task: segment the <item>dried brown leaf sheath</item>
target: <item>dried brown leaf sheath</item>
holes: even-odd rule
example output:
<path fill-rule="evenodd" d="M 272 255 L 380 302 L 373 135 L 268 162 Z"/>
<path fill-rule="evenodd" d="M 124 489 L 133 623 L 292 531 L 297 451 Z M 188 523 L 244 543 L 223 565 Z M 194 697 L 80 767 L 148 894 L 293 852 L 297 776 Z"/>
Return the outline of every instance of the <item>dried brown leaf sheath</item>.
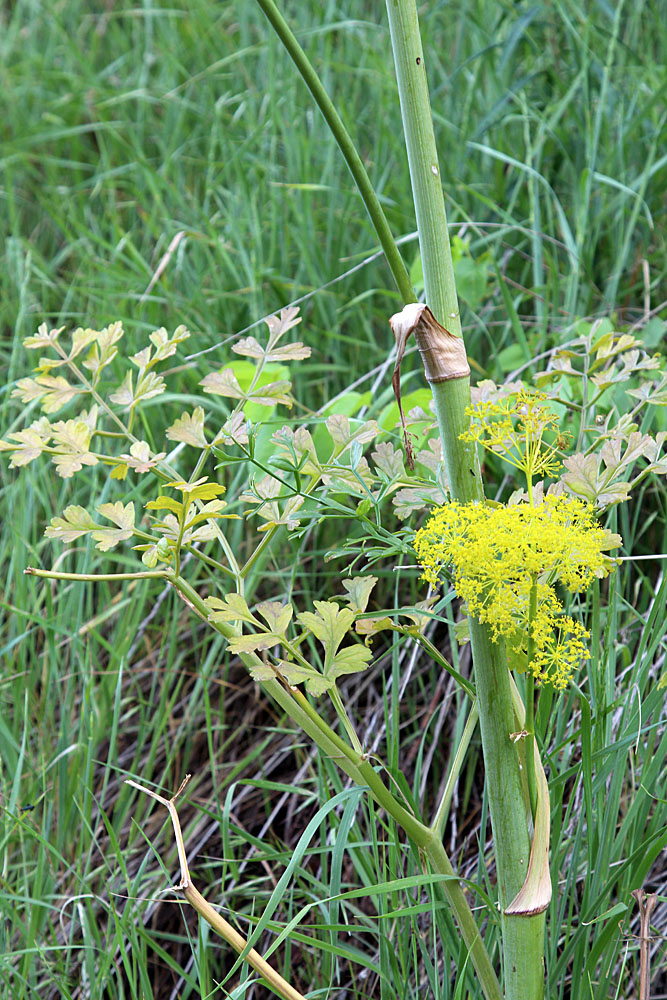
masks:
<path fill-rule="evenodd" d="M 392 380 L 392 385 L 399 409 L 404 435 L 406 458 L 410 469 L 414 469 L 414 457 L 408 434 L 401 403 L 400 382 L 400 367 L 409 337 L 413 332 L 422 358 L 427 381 L 435 383 L 469 376 L 470 368 L 467 359 L 463 340 L 447 331 L 435 318 L 428 306 L 420 303 L 410 303 L 399 313 L 393 315 L 389 321 L 397 346 L 397 355 Z"/>

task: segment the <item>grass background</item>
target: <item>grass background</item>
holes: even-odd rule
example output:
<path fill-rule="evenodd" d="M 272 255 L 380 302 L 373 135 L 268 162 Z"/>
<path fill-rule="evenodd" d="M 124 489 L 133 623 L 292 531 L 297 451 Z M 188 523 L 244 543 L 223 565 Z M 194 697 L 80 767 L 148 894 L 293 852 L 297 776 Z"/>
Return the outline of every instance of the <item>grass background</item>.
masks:
<path fill-rule="evenodd" d="M 119 997 L 264 996 L 244 972 L 221 984 L 233 960 L 164 889 L 175 880 L 176 861 L 162 816 L 121 784 L 128 773 L 169 790 L 190 770 L 195 776 L 182 811 L 187 843 L 198 882 L 245 933 L 259 920 L 288 864 L 292 874 L 261 943 L 264 951 L 303 905 L 313 906 L 287 940 L 279 940 L 275 960 L 300 989 L 326 997 L 451 997 L 472 988 L 449 915 L 426 886 L 380 892 L 373 886 L 422 871 L 392 826 L 289 730 L 217 641 L 157 586 L 48 586 L 22 576 L 25 564 L 51 564 L 58 555 L 41 537 L 47 519 L 70 503 L 117 496 L 101 477 L 63 483 L 38 464 L 18 474 L 2 463 L 3 673 L 0 685 L 0 989 L 6 997 Z M 390 350 L 387 319 L 398 303 L 351 180 L 307 94 L 253 3 L 105 4 L 19 0 L 0 7 L 0 83 L 4 99 L 0 164 L 0 347 L 7 382 L 1 399 L 3 432 L 23 423 L 9 390 L 29 366 L 20 342 L 41 323 L 100 326 L 122 318 L 134 351 L 155 326 L 189 326 L 191 350 L 217 350 L 178 368 L 172 393 L 147 412 L 158 426 L 190 400 L 200 377 L 229 358 L 230 338 L 265 315 L 304 295 L 302 337 L 314 348 L 311 360 L 295 368 L 296 396 L 311 412 L 358 379 L 370 389 Z M 458 264 L 468 351 L 484 374 L 497 380 L 573 336 L 579 320 L 612 314 L 617 325 L 643 331 L 649 349 L 660 347 L 666 295 L 665 3 L 470 2 L 425 5 L 422 26 L 451 230 L 467 242 Z M 553 801 L 555 893 L 547 952 L 549 998 L 631 997 L 637 977 L 637 913 L 629 891 L 642 886 L 661 895 L 653 945 L 655 996 L 667 995 L 664 961 L 667 738 L 662 693 L 654 686 L 665 656 L 664 562 L 624 563 L 597 628 L 607 639 L 581 697 L 570 694 L 542 724 Z M 386 26 L 378 4 L 304 2 L 284 8 L 356 139 L 396 234 L 410 238 L 415 226 Z M 401 762 L 418 803 L 428 811 L 463 725 L 462 703 L 443 677 L 410 647 L 396 645 L 347 694 L 353 712 L 391 767 Z M 446 839 L 463 873 L 492 891 L 493 875 L 475 743 L 456 793 Z M 665 491 L 653 485 L 618 515 L 628 554 L 667 552 Z M 340 592 L 341 563 L 322 563 L 333 534 L 325 529 L 291 560 L 299 602 Z M 287 577 L 279 560 L 266 568 L 266 592 L 278 596 Z M 376 415 L 389 399 L 388 375 L 376 385 L 367 415 Z M 398 600 L 396 575 L 385 569 L 380 584 L 385 607 Z M 327 902 L 337 891 L 366 886 L 362 899 Z M 75 557 L 79 571 L 97 565 L 97 555 L 84 547 Z M 417 244 L 407 238 L 404 257 L 414 266 Z M 182 233 L 159 279 L 155 270 Z M 342 797 L 325 813 L 332 791 Z"/>

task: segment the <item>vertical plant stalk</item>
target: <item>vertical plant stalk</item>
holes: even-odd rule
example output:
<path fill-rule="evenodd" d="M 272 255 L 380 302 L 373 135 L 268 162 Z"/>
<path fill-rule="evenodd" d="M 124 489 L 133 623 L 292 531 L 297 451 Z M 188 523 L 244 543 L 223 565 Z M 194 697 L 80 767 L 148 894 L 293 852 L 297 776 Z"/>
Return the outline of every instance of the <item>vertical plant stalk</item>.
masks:
<path fill-rule="evenodd" d="M 544 916 L 509 916 L 504 911 L 523 885 L 529 861 L 530 835 L 517 750 L 510 738 L 514 723 L 509 673 L 502 642 L 492 642 L 490 629 L 471 618 L 470 631 L 480 715 L 480 723 L 497 868 L 499 896 L 502 914 L 504 983 L 506 1000 L 540 1000 L 544 990 Z M 415 0 L 386 0 L 418 228 L 427 303 L 436 319 L 454 336 L 461 337 L 461 326 L 424 62 Z M 452 497 L 462 502 L 483 502 L 483 488 L 475 446 L 459 439 L 469 422 L 465 410 L 470 402 L 469 375 L 431 383 Z"/>

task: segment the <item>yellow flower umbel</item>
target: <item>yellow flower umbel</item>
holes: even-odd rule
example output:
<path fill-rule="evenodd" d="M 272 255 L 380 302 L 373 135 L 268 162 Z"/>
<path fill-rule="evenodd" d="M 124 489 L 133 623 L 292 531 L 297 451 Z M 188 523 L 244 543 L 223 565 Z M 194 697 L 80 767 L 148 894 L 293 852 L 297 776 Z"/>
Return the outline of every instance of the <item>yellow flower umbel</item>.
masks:
<path fill-rule="evenodd" d="M 545 394 L 523 390 L 495 400 L 487 400 L 467 409 L 466 414 L 471 417 L 470 430 L 461 435 L 461 439 L 478 443 L 491 452 L 502 455 L 505 460 L 525 474 L 530 499 L 532 504 L 532 483 L 535 476 L 553 477 L 560 466 L 558 452 L 568 440 L 558 431 L 559 417 L 546 406 L 547 398 Z M 545 441 L 545 434 L 554 437 L 551 442 Z"/>
<path fill-rule="evenodd" d="M 427 581 L 436 586 L 444 568 L 452 567 L 454 589 L 466 603 L 470 614 L 490 627 L 494 641 L 504 637 L 513 667 L 528 671 L 538 680 L 564 689 L 579 663 L 590 656 L 584 644 L 590 633 L 566 614 L 553 586 L 558 583 L 571 593 L 584 592 L 595 578 L 607 576 L 615 562 L 605 553 L 620 544 L 621 538 L 599 527 L 593 509 L 575 497 L 546 495 L 538 506 L 533 503 L 532 476 L 553 474 L 557 464 L 555 452 L 562 441 L 556 430 L 557 417 L 544 407 L 545 396 L 523 392 L 472 409 L 473 423 L 466 437 L 501 455 L 526 474 L 529 502 L 505 507 L 453 502 L 437 509 L 416 535 L 415 548 Z M 555 435 L 554 443 L 546 443 L 542 437 L 548 429 Z"/>
<path fill-rule="evenodd" d="M 538 508 L 524 502 L 507 508 L 453 502 L 437 509 L 415 538 L 415 547 L 426 580 L 436 586 L 443 568 L 452 566 L 454 590 L 466 602 L 470 614 L 491 627 L 494 640 L 504 637 L 518 667 L 532 637 L 533 655 L 525 666 L 534 676 L 559 688 L 565 687 L 577 664 L 589 655 L 583 643 L 589 633 L 564 613 L 553 586 L 558 581 L 572 594 L 586 590 L 594 578 L 606 576 L 614 563 L 604 552 L 618 543 L 618 538 L 597 526 L 593 511 L 577 498 L 547 496 Z M 530 616 L 530 594 L 534 586 L 538 589 L 535 614 Z"/>

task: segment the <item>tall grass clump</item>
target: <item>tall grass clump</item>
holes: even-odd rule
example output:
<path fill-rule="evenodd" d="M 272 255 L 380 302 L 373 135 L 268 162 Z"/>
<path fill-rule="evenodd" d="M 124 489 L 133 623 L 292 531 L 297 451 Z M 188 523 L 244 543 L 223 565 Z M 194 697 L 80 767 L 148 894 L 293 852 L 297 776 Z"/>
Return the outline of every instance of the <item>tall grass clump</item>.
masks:
<path fill-rule="evenodd" d="M 386 26 L 337 10 L 299 9 L 297 37 L 271 0 L 256 6 L 125 9 L 95 15 L 69 4 L 55 14 L 20 4 L 4 14 L 3 75 L 15 99 L 8 124 L 3 330 L 9 378 L 3 402 L 6 606 L 2 719 L 3 987 L 15 997 L 250 995 L 424 997 L 605 997 L 660 990 L 664 945 L 665 759 L 665 374 L 662 356 L 664 249 L 659 232 L 662 108 L 653 91 L 663 52 L 651 8 L 598 10 L 585 23 L 577 11 L 545 6 L 508 10 L 480 2 L 423 10 L 421 35 L 413 2 L 389 2 Z M 408 364 L 414 335 L 429 388 Z M 24 346 L 37 361 L 26 375 Z"/>

